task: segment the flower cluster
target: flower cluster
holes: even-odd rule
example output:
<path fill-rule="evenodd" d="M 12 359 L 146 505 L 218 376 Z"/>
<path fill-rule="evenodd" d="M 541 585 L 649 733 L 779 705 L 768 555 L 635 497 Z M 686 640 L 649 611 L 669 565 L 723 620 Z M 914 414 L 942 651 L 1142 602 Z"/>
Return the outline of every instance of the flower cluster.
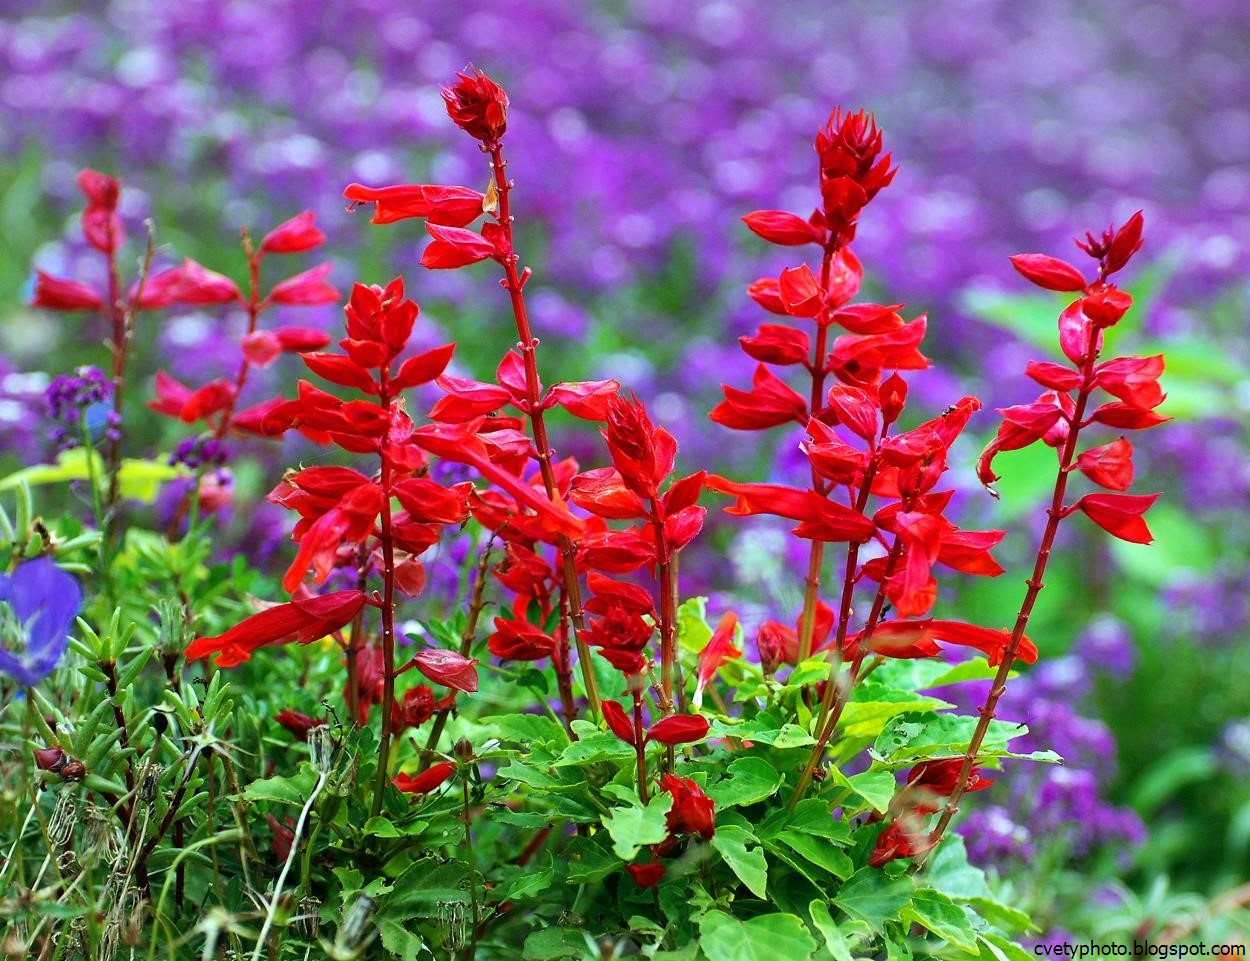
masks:
<path fill-rule="evenodd" d="M 120 438 L 121 414 L 110 406 L 114 391 L 113 384 L 100 369 L 92 366 L 81 366 L 71 375 L 57 375 L 45 390 L 45 401 L 51 418 L 57 422 L 51 436 L 58 449 L 69 449 L 82 445 L 85 437 L 93 444 L 102 438 L 111 441 Z"/>

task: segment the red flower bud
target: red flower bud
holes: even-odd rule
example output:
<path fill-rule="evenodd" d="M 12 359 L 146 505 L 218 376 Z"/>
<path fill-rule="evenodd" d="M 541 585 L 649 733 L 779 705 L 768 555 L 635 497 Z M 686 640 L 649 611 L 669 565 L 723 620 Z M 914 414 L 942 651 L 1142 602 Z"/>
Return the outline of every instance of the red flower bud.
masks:
<path fill-rule="evenodd" d="M 59 772 L 67 762 L 67 757 L 60 747 L 49 747 L 36 750 L 34 756 L 36 765 L 39 769 L 44 771 Z"/>
<path fill-rule="evenodd" d="M 503 88 L 479 70 L 473 69 L 467 74 L 457 74 L 458 82 L 450 87 L 441 89 L 448 114 L 455 124 L 475 138 L 489 144 L 497 142 L 505 133 L 509 100 Z"/>
<path fill-rule="evenodd" d="M 326 718 L 313 718 L 300 712 L 286 709 L 277 714 L 274 719 L 278 723 L 295 736 L 297 740 L 306 741 L 309 733 L 313 728 L 325 725 L 327 722 Z"/>
<path fill-rule="evenodd" d="M 417 775 L 400 774 L 391 779 L 397 789 L 404 793 L 419 794 L 428 793 L 442 784 L 455 773 L 456 767 L 455 762 L 442 762 L 431 767 L 427 770 Z"/>
<path fill-rule="evenodd" d="M 647 741 L 655 741 L 670 746 L 698 741 L 706 737 L 710 726 L 706 718 L 700 715 L 673 715 L 665 718 L 653 725 L 647 736 Z"/>
<path fill-rule="evenodd" d="M 663 863 L 656 862 L 649 864 L 631 864 L 626 866 L 626 870 L 634 881 L 637 886 L 643 888 L 654 888 L 662 878 L 665 870 Z"/>

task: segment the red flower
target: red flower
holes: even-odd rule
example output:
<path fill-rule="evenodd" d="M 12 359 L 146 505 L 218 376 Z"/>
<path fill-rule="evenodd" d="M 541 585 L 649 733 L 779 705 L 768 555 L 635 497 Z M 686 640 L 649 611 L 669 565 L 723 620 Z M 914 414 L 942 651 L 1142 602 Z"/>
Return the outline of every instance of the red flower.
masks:
<path fill-rule="evenodd" d="M 411 218 L 427 218 L 431 223 L 453 227 L 465 227 L 484 214 L 485 195 L 464 186 L 406 185 L 372 188 L 353 182 L 344 191 L 344 197 L 352 202 L 350 209 L 369 203 L 376 204 L 371 223 L 384 224 Z"/>
<path fill-rule="evenodd" d="M 340 296 L 339 291 L 325 280 L 332 268 L 331 264 L 327 263 L 309 269 L 286 279 L 275 285 L 268 296 L 267 302 L 288 305 L 310 306 L 338 302 Z"/>
<path fill-rule="evenodd" d="M 551 656 L 556 648 L 556 641 L 550 636 L 537 627 L 524 620 L 496 617 L 494 621 L 495 631 L 488 640 L 488 648 L 493 655 L 506 660 L 536 661 Z"/>
<path fill-rule="evenodd" d="M 409 727 L 417 728 L 440 710 L 450 709 L 454 704 L 456 691 L 440 699 L 434 698 L 432 689 L 422 683 L 404 693 L 400 701 L 392 703 L 392 731 L 399 732 Z"/>
<path fill-rule="evenodd" d="M 96 291 L 87 285 L 77 281 L 53 277 L 40 270 L 36 270 L 35 295 L 31 305 L 52 310 L 74 311 L 79 310 L 98 310 L 102 305 L 102 299 Z"/>
<path fill-rule="evenodd" d="M 619 738 L 632 746 L 636 746 L 636 733 L 633 723 L 629 718 L 621 704 L 615 700 L 605 699 L 601 703 L 604 719 L 612 732 Z"/>
<path fill-rule="evenodd" d="M 272 845 L 272 850 L 278 864 L 284 864 L 290 856 L 295 839 L 295 833 L 290 825 L 294 823 L 288 818 L 288 824 L 281 824 L 272 813 L 266 812 L 265 819 L 273 834 Z"/>
<path fill-rule="evenodd" d="M 439 649 L 430 649 L 419 653 L 412 658 L 420 672 L 429 679 L 452 689 L 472 694 L 478 690 L 478 678 L 475 666 L 478 662 L 476 658 L 470 659 L 454 651 Z"/>
<path fill-rule="evenodd" d="M 913 857 L 926 853 L 937 844 L 924 827 L 924 819 L 915 814 L 909 814 L 901 817 L 890 824 L 878 837 L 868 861 L 870 866 L 879 867 L 895 859 Z"/>
<path fill-rule="evenodd" d="M 428 793 L 442 784 L 454 774 L 456 767 L 455 762 L 442 762 L 432 766 L 427 770 L 415 776 L 402 773 L 392 778 L 392 782 L 398 790 L 404 793 L 417 794 L 423 794 Z"/>
<path fill-rule="evenodd" d="M 77 175 L 76 182 L 88 200 L 81 218 L 84 237 L 93 248 L 107 254 L 112 254 L 122 245 L 125 236 L 123 226 L 116 212 L 120 195 L 120 184 L 117 179 L 91 169 L 84 169 Z"/>
<path fill-rule="evenodd" d="M 658 862 L 647 864 L 632 864 L 626 865 L 626 869 L 637 886 L 643 888 L 654 888 L 662 879 L 665 869 L 663 864 Z"/>
<path fill-rule="evenodd" d="M 1010 631 L 985 628 L 953 620 L 925 619 L 912 621 L 898 620 L 878 624 L 866 639 L 861 632 L 849 636 L 846 641 L 844 655 L 851 659 L 863 641 L 870 651 L 889 657 L 910 658 L 934 657 L 941 653 L 938 641 L 971 647 L 985 654 L 991 667 L 1000 662 L 1010 640 Z M 1033 664 L 1039 655 L 1036 647 L 1027 636 L 1022 638 L 1017 656 L 1026 663 Z"/>
<path fill-rule="evenodd" d="M 186 656 L 189 661 L 217 654 L 216 663 L 219 667 L 230 667 L 249 660 L 253 651 L 265 645 L 283 643 L 293 639 L 304 644 L 322 638 L 346 625 L 367 601 L 361 591 L 349 590 L 303 599 L 298 599 L 260 611 L 220 635 L 196 639 L 187 647 Z"/>
<path fill-rule="evenodd" d="M 773 428 L 793 421 L 805 425 L 808 419 L 806 400 L 760 363 L 753 376 L 752 390 L 748 392 L 722 384 L 722 390 L 726 398 L 709 413 L 710 420 L 732 429 L 745 430 L 759 430 Z"/>
<path fill-rule="evenodd" d="M 673 803 L 666 817 L 667 828 L 671 835 L 691 834 L 700 836 L 704 840 L 709 840 L 715 832 L 715 805 L 711 798 L 707 797 L 697 783 L 690 779 L 666 773 L 660 780 L 660 787 L 673 796 Z"/>
<path fill-rule="evenodd" d="M 725 661 L 741 657 L 742 651 L 734 645 L 733 640 L 738 621 L 736 613 L 727 611 L 722 617 L 717 627 L 700 654 L 698 662 L 698 677 L 694 700 L 696 706 L 700 705 L 703 691 L 707 683 Z"/>
<path fill-rule="evenodd" d="M 496 255 L 495 244 L 481 234 L 464 228 L 441 226 L 427 221 L 426 229 L 433 239 L 422 254 L 421 265 L 431 269 L 454 269 L 475 263 Z"/>
<path fill-rule="evenodd" d="M 606 441 L 614 465 L 624 484 L 640 498 L 650 500 L 657 497 L 659 486 L 672 470 L 677 448 L 676 441 L 669 432 L 652 424 L 642 403 L 635 398 L 629 401 L 613 393 L 606 400 L 607 415 L 605 428 L 601 431 Z"/>
<path fill-rule="evenodd" d="M 267 253 L 290 254 L 304 252 L 317 247 L 325 242 L 325 234 L 315 226 L 315 213 L 311 211 L 304 211 L 271 230 L 263 239 L 259 248 L 262 255 Z"/>
<path fill-rule="evenodd" d="M 306 741 L 309 733 L 313 728 L 325 725 L 328 721 L 324 717 L 315 719 L 305 714 L 285 708 L 275 716 L 274 720 L 291 733 L 300 741 Z"/>
<path fill-rule="evenodd" d="M 473 68 L 468 74 L 457 74 L 457 83 L 441 90 L 448 114 L 455 124 L 475 138 L 488 145 L 496 144 L 506 131 L 507 111 L 509 100 L 503 88 L 482 72 Z"/>
<path fill-rule="evenodd" d="M 700 715 L 675 715 L 664 718 L 653 725 L 648 732 L 647 741 L 655 741 L 670 746 L 698 741 L 706 737 L 710 727 L 708 720 Z"/>
<path fill-rule="evenodd" d="M 1057 258 L 1042 254 L 1021 254 L 1009 257 L 1013 267 L 1024 277 L 1042 288 L 1054 291 L 1069 292 L 1082 291 L 1086 285 L 1085 279 L 1077 268 L 1070 264 Z"/>
<path fill-rule="evenodd" d="M 1116 491 L 1124 491 L 1130 487 L 1133 479 L 1132 445 L 1126 438 L 1122 437 L 1111 443 L 1090 449 L 1079 455 L 1075 466 L 1093 482 L 1103 487 Z"/>
<path fill-rule="evenodd" d="M 1154 538 L 1142 516 L 1157 499 L 1160 494 L 1145 495 L 1113 494 L 1090 494 L 1083 497 L 1074 505 L 1074 509 L 1080 509 L 1096 524 L 1114 536 L 1133 543 L 1150 544 Z"/>

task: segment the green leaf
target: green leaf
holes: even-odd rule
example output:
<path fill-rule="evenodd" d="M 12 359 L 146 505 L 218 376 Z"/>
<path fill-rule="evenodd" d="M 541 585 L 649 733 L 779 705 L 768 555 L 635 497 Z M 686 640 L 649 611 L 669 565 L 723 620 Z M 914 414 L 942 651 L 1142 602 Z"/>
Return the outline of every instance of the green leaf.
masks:
<path fill-rule="evenodd" d="M 825 946 L 835 961 L 854 961 L 850 948 L 838 925 L 833 921 L 826 902 L 817 900 L 813 900 L 808 907 L 814 927 L 824 940 Z"/>
<path fill-rule="evenodd" d="M 798 916 L 778 913 L 760 916 L 743 922 L 721 911 L 710 911 L 699 920 L 700 946 L 711 961 L 806 961 L 815 949 L 816 944 Z"/>
<path fill-rule="evenodd" d="M 925 888 L 914 892 L 910 905 L 902 911 L 903 921 L 918 923 L 942 940 L 973 954 L 977 954 L 977 936 L 965 910 L 956 905 L 949 897 L 934 890 Z"/>
<path fill-rule="evenodd" d="M 817 798 L 807 798 L 800 802 L 785 822 L 787 827 L 793 830 L 830 839 L 840 844 L 847 845 L 851 842 L 850 831 L 845 822 L 833 820 L 829 804 Z"/>
<path fill-rule="evenodd" d="M 155 501 L 163 484 L 181 475 L 182 470 L 171 466 L 164 460 L 127 459 L 121 462 L 118 472 L 119 488 L 122 497 L 137 500 L 149 504 Z"/>
<path fill-rule="evenodd" d="M 634 748 L 624 742 L 613 733 L 607 732 L 599 732 L 584 737 L 565 748 L 554 766 L 558 768 L 565 767 L 578 767 L 607 760 L 620 761 L 636 757 Z"/>
<path fill-rule="evenodd" d="M 981 869 L 968 863 L 963 837 L 957 835 L 948 835 L 929 861 L 924 880 L 928 886 L 959 902 L 966 903 L 987 921 L 1005 930 L 1029 931 L 1037 930 L 1026 913 L 1001 903 L 993 894 Z"/>
<path fill-rule="evenodd" d="M 468 875 L 465 865 L 458 861 L 441 862 L 430 856 L 414 861 L 395 879 L 392 892 L 379 907 L 379 920 L 384 917 L 402 920 L 415 917 L 426 918 L 437 917 L 441 905 L 455 903 L 467 903 L 470 899 L 467 891 Z"/>
<path fill-rule="evenodd" d="M 978 718 L 944 714 L 904 714 L 892 719 L 875 742 L 872 753 L 883 762 L 895 766 L 903 766 L 919 760 L 959 757 L 963 755 L 978 724 Z M 992 720 L 978 757 L 1011 757 L 1041 760 L 1060 760 L 1053 752 L 1013 753 L 1005 747 L 1008 742 L 1027 733 L 1026 725 Z"/>
<path fill-rule="evenodd" d="M 429 825 L 429 821 L 416 821 L 401 825 L 396 824 L 384 816 L 375 816 L 368 819 L 361 829 L 363 834 L 384 838 L 395 838 L 421 835 Z"/>
<path fill-rule="evenodd" d="M 552 718 L 544 715 L 524 714 L 510 714 L 482 718 L 483 723 L 494 726 L 500 740 L 514 742 L 525 745 L 540 743 L 564 745 L 568 743 L 568 738 L 559 722 Z"/>
<path fill-rule="evenodd" d="M 800 832 L 787 830 L 780 833 L 770 842 L 770 846 L 783 845 L 806 860 L 840 879 L 849 878 L 854 871 L 854 865 L 850 857 L 830 839 Z"/>
<path fill-rule="evenodd" d="M 741 827 L 728 825 L 717 828 L 710 844 L 723 858 L 730 868 L 752 893 L 762 900 L 766 897 L 767 869 L 766 859 L 754 835 Z M 755 845 L 748 850 L 748 843 Z"/>
<path fill-rule="evenodd" d="M 574 884 L 594 883 L 621 869 L 621 864 L 619 860 L 593 840 L 584 838 L 574 838 L 566 850 L 567 881 Z"/>
<path fill-rule="evenodd" d="M 603 824 L 613 841 L 613 850 L 622 861 L 632 861 L 641 847 L 662 842 L 667 838 L 666 816 L 673 802 L 672 795 L 665 793 L 652 798 L 646 808 L 628 807 L 617 808 L 603 817 Z"/>
<path fill-rule="evenodd" d="M 857 794 L 872 805 L 876 811 L 884 813 L 887 809 L 897 790 L 897 783 L 894 773 L 888 770 L 869 770 L 845 779 L 846 785 Z M 834 776 L 840 779 L 844 777 L 839 770 Z"/>
<path fill-rule="evenodd" d="M 523 868 L 513 869 L 518 872 L 505 889 L 501 900 L 518 900 L 528 895 L 543 891 L 550 887 L 554 874 L 554 863 L 550 852 L 544 851 L 533 863 Z"/>
<path fill-rule="evenodd" d="M 677 637 L 679 649 L 695 653 L 701 652 L 714 632 L 707 622 L 706 606 L 708 598 L 704 597 L 695 597 L 685 600 L 677 609 Z"/>
<path fill-rule="evenodd" d="M 726 770 L 726 777 L 707 789 L 706 793 L 715 801 L 717 809 L 755 803 L 774 795 L 783 781 L 783 776 L 766 761 L 759 757 L 747 756 L 733 761 Z"/>
<path fill-rule="evenodd" d="M 532 932 L 525 940 L 521 953 L 523 961 L 552 961 L 565 958 L 583 958 L 590 951 L 585 934 L 580 930 L 568 928 L 548 928 Z"/>
<path fill-rule="evenodd" d="M 892 718 L 904 713 L 930 712 L 954 706 L 940 699 L 921 697 L 912 692 L 887 691 L 882 693 L 898 695 L 898 699 L 867 701 L 863 702 L 853 701 L 846 705 L 838 729 L 845 738 L 877 738 Z"/>
<path fill-rule="evenodd" d="M 296 774 L 288 777 L 281 776 L 253 781 L 245 787 L 242 793 L 243 799 L 250 801 L 267 801 L 303 807 L 312 791 L 318 776 L 309 762 L 304 762 Z"/>
<path fill-rule="evenodd" d="M 979 935 L 979 943 L 981 947 L 980 958 L 984 961 L 1036 961 L 1035 957 L 1026 951 L 1019 945 L 993 933 L 987 932 Z"/>
<path fill-rule="evenodd" d="M 400 961 L 417 961 L 423 953 L 432 953 L 420 936 L 402 922 L 394 918 L 381 918 L 378 923 L 378 929 L 382 946 Z"/>
<path fill-rule="evenodd" d="M 865 867 L 858 871 L 844 884 L 833 902 L 850 916 L 868 922 L 875 931 L 880 931 L 886 921 L 899 919 L 901 912 L 910 901 L 914 890 L 914 883 L 908 877 L 888 878 L 879 868 Z"/>

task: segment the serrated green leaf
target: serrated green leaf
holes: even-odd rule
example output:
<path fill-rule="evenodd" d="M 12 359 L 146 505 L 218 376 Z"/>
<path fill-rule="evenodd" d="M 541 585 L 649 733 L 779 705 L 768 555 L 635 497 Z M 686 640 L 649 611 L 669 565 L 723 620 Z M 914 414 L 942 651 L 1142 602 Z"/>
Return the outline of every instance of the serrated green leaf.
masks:
<path fill-rule="evenodd" d="M 379 919 L 386 917 L 398 919 L 437 917 L 440 905 L 452 903 L 465 903 L 469 902 L 468 885 L 468 873 L 464 864 L 458 861 L 442 862 L 430 857 L 415 860 L 395 879 L 391 893 L 379 906 Z"/>
<path fill-rule="evenodd" d="M 558 768 L 567 767 L 579 767 L 602 761 L 620 761 L 635 758 L 635 749 L 624 742 L 613 733 L 600 732 L 582 738 L 572 743 L 564 749 L 554 766 Z"/>
<path fill-rule="evenodd" d="M 710 911 L 698 921 L 700 932 L 700 947 L 711 961 L 807 961 L 816 947 L 816 942 L 796 915 L 776 913 L 760 916 L 743 922 L 721 911 Z"/>
<path fill-rule="evenodd" d="M 532 863 L 521 869 L 517 869 L 518 873 L 507 885 L 502 896 L 502 900 L 515 901 L 532 894 L 540 892 L 550 887 L 554 874 L 554 862 L 551 853 L 544 850 Z"/>
<path fill-rule="evenodd" d="M 902 912 L 903 921 L 918 923 L 942 940 L 958 947 L 971 954 L 978 954 L 977 936 L 966 912 L 945 895 L 932 889 L 923 888 L 914 892 L 910 903 Z"/>
<path fill-rule="evenodd" d="M 429 821 L 417 821 L 401 825 L 396 824 L 384 816 L 375 816 L 368 819 L 361 829 L 364 834 L 384 838 L 395 838 L 420 835 L 429 825 Z"/>
<path fill-rule="evenodd" d="M 979 935 L 978 942 L 981 947 L 980 958 L 984 961 L 1036 961 L 1035 957 L 1027 952 L 1020 946 L 1008 940 L 990 932 Z"/>
<path fill-rule="evenodd" d="M 711 841 L 711 847 L 719 853 L 734 873 L 757 898 L 766 898 L 767 861 L 754 835 L 743 828 L 732 825 L 718 827 Z"/>
<path fill-rule="evenodd" d="M 726 777 L 708 788 L 706 792 L 715 802 L 718 809 L 755 803 L 774 795 L 783 781 L 783 776 L 766 761 L 759 757 L 749 756 L 734 760 L 726 770 Z"/>
<path fill-rule="evenodd" d="M 886 811 L 897 789 L 897 783 L 894 774 L 887 770 L 870 770 L 850 777 L 847 781 L 848 786 L 857 794 L 866 800 L 879 812 Z"/>
<path fill-rule="evenodd" d="M 929 712 L 951 707 L 949 703 L 937 698 L 920 697 L 913 692 L 884 692 L 900 694 L 899 700 L 882 700 L 866 702 L 853 701 L 847 704 L 838 725 L 839 732 L 846 738 L 875 738 L 879 736 L 892 718 L 905 713 Z"/>
<path fill-rule="evenodd" d="M 664 793 L 652 798 L 646 808 L 628 807 L 616 808 L 603 817 L 603 824 L 613 841 L 613 851 L 624 862 L 632 861 L 641 847 L 662 842 L 667 838 L 666 816 L 673 803 L 672 795 Z"/>
<path fill-rule="evenodd" d="M 613 873 L 621 870 L 622 866 L 619 859 L 591 839 L 574 838 L 566 851 L 565 862 L 568 870 L 567 881 L 575 884 L 596 882 Z"/>
<path fill-rule="evenodd" d="M 429 954 L 430 950 L 420 936 L 396 918 L 381 918 L 378 923 L 378 931 L 382 945 L 392 956 L 400 961 L 417 961 L 424 954 Z"/>
<path fill-rule="evenodd" d="M 890 878 L 876 868 L 864 867 L 855 873 L 842 887 L 833 901 L 851 917 L 863 920 L 870 924 L 874 931 L 881 931 L 886 921 L 898 920 L 902 910 L 910 902 L 914 889 L 914 883 L 907 877 Z"/>

